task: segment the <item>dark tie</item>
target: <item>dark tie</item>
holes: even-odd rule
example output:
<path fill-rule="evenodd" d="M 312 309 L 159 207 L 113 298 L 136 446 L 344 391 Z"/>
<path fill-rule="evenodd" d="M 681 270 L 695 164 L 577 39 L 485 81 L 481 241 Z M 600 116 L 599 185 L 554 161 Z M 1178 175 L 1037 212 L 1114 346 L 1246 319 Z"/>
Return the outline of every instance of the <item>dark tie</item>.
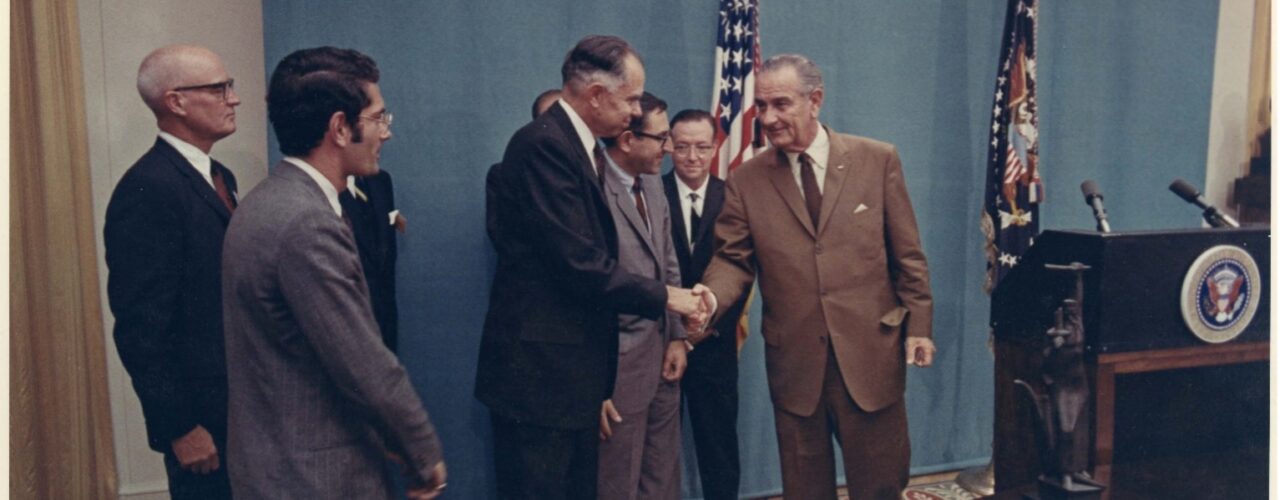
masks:
<path fill-rule="evenodd" d="M 697 193 L 690 193 L 689 198 L 691 199 L 690 212 L 690 228 L 689 247 L 692 249 L 696 240 L 698 239 L 701 222 L 700 214 L 696 204 L 699 196 Z"/>
<path fill-rule="evenodd" d="M 632 186 L 631 192 L 632 191 L 637 209 L 641 217 L 645 224 L 647 229 L 651 231 L 649 219 L 647 213 L 647 209 L 643 199 L 641 185 L 639 184 L 640 180 L 637 178 Z"/>
<path fill-rule="evenodd" d="M 597 181 L 603 190 L 606 161 L 603 148 L 597 143 L 593 151 L 593 157 L 595 172 L 597 175 Z"/>
<path fill-rule="evenodd" d="M 349 229 L 351 229 L 354 235 L 354 229 L 352 217 L 354 215 L 357 202 L 351 193 L 349 189 L 340 192 L 338 196 L 339 201 L 342 208 L 342 217 Z"/>
<path fill-rule="evenodd" d="M 815 231 L 818 229 L 818 225 L 822 202 L 822 196 L 817 183 L 815 174 L 810 157 L 805 153 L 799 154 L 801 182 L 805 199 L 805 204 Z"/>
<path fill-rule="evenodd" d="M 227 208 L 229 212 L 235 211 L 235 204 L 231 197 L 220 169 L 216 166 L 211 165 L 211 179 L 216 192 Z"/>

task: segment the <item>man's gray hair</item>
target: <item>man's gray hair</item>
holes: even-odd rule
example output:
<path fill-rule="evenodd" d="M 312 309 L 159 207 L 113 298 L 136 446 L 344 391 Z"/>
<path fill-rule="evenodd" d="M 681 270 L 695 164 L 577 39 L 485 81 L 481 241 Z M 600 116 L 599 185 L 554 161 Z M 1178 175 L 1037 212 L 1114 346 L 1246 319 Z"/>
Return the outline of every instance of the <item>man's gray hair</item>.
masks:
<path fill-rule="evenodd" d="M 624 81 L 625 61 L 628 57 L 635 57 L 639 62 L 640 56 L 624 39 L 614 36 L 591 35 L 584 38 L 567 54 L 561 69 L 563 84 L 577 93 L 592 83 L 600 82 L 610 90 L 614 90 Z"/>
<path fill-rule="evenodd" d="M 779 70 L 783 68 L 793 68 L 802 86 L 802 93 L 807 94 L 823 86 L 822 73 L 816 64 L 802 54 L 786 53 L 773 56 L 764 61 L 759 70 L 760 74 Z"/>

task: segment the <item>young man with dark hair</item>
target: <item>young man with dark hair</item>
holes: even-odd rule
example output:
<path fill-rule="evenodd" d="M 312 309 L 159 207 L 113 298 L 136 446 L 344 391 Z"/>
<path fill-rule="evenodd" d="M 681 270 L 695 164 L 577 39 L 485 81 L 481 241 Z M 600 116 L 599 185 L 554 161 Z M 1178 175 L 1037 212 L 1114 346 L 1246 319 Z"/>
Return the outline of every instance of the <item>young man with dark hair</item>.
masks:
<path fill-rule="evenodd" d="M 298 51 L 286 57 L 273 73 L 268 94 L 268 113 L 286 158 L 248 195 L 228 229 L 224 253 L 223 292 L 230 394 L 229 451 L 233 459 L 230 474 L 235 495 L 250 498 L 388 498 L 392 489 L 384 472 L 384 459 L 389 456 L 404 464 L 410 498 L 436 498 L 444 487 L 445 471 L 438 437 L 403 367 L 383 344 L 373 315 L 354 237 L 339 200 L 348 176 L 376 174 L 381 145 L 391 137 L 389 115 L 377 83 L 379 75 L 373 60 L 355 51 L 325 47 Z"/>

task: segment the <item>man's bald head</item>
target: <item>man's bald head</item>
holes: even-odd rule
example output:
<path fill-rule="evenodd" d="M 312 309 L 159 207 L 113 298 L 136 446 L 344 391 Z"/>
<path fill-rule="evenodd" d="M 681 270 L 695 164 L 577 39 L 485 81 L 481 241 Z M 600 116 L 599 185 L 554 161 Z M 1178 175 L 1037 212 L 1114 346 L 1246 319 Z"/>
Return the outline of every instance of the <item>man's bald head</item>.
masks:
<path fill-rule="evenodd" d="M 225 72 L 221 59 L 215 53 L 204 47 L 189 45 L 170 45 L 154 50 L 144 58 L 138 70 L 137 87 L 144 102 L 158 115 L 165 112 L 164 100 L 165 92 L 183 86 L 210 83 L 193 80 L 200 75 L 212 72 Z"/>
<path fill-rule="evenodd" d="M 158 128 L 207 152 L 219 140 L 236 132 L 235 109 L 241 102 L 234 88 L 234 82 L 217 55 L 204 47 L 185 45 L 172 45 L 157 49 L 144 58 L 139 68 L 137 84 L 140 95 L 156 117 Z"/>

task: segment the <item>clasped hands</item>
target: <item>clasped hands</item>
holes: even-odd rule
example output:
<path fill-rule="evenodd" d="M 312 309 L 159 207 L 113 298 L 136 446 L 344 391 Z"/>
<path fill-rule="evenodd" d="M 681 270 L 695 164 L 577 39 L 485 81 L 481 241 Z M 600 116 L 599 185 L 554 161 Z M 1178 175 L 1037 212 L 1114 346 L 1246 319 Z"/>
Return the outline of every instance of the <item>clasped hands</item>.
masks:
<path fill-rule="evenodd" d="M 686 332 L 691 336 L 702 332 L 715 311 L 716 301 L 714 295 L 709 288 L 701 284 L 697 284 L 691 289 L 686 289 L 667 286 L 668 296 L 667 309 L 681 315 Z"/>

